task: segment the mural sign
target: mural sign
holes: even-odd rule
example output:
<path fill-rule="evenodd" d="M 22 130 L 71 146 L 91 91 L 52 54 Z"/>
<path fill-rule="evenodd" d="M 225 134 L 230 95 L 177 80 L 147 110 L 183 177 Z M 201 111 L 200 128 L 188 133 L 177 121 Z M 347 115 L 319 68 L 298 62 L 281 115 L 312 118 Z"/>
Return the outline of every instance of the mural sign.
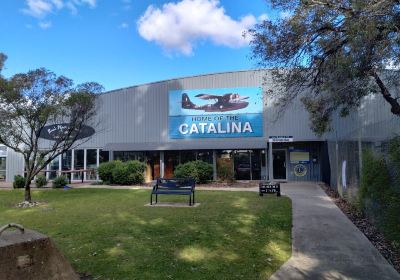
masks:
<path fill-rule="evenodd" d="M 63 123 L 61 124 L 56 124 L 45 126 L 42 130 L 40 134 L 40 138 L 55 141 L 63 137 L 69 132 L 69 124 L 67 123 Z M 92 136 L 95 132 L 94 128 L 91 127 L 86 125 L 83 125 L 79 132 L 73 132 L 71 134 L 71 138 L 75 137 L 76 133 L 79 133 L 76 139 L 83 139 Z"/>
<path fill-rule="evenodd" d="M 237 137 L 259 137 L 263 136 L 263 96 L 261 87 L 253 88 L 231 88 L 211 89 L 189 90 L 177 90 L 169 92 L 169 137 L 173 139 L 192 138 L 214 138 Z"/>

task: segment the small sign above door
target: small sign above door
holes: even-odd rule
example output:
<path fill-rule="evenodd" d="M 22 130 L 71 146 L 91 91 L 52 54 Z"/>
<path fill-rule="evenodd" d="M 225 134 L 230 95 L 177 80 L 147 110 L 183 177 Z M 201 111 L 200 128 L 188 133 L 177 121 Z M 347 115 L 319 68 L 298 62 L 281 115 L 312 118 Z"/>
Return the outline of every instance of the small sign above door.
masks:
<path fill-rule="evenodd" d="M 279 143 L 284 142 L 293 142 L 293 136 L 269 136 L 269 142 L 274 142 L 272 143 L 281 142 Z"/>

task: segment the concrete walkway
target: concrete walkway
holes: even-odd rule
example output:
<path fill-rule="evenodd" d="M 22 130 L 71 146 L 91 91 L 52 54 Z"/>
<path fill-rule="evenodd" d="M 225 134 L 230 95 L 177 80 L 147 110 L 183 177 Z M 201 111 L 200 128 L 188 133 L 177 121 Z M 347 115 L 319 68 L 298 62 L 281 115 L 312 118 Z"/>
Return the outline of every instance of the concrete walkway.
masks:
<path fill-rule="evenodd" d="M 294 183 L 281 184 L 283 194 L 287 195 L 292 199 L 293 211 L 293 242 L 292 246 L 293 251 L 292 256 L 269 280 L 304 279 L 366 279 L 381 280 L 386 279 L 391 280 L 400 279 L 400 275 L 395 270 L 384 258 L 355 225 L 348 219 L 319 186 L 314 183 Z"/>

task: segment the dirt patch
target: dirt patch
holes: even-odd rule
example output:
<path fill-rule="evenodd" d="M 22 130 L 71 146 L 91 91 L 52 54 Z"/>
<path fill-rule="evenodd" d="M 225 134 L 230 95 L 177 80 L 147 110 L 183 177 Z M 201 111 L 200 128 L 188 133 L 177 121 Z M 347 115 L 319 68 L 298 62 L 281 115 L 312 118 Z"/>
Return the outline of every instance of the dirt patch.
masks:
<path fill-rule="evenodd" d="M 321 187 L 334 202 L 342 211 L 357 227 L 370 241 L 385 258 L 400 274 L 400 248 L 396 248 L 390 241 L 386 239 L 382 233 L 359 211 L 351 204 L 337 193 L 337 191 L 324 184 L 320 184 Z"/>

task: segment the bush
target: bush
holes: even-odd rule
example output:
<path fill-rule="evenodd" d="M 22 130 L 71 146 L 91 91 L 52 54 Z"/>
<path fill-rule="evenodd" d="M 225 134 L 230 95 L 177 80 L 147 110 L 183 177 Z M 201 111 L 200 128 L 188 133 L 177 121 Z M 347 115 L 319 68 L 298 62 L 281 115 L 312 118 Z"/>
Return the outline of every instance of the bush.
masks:
<path fill-rule="evenodd" d="M 101 163 L 98 168 L 98 171 L 99 177 L 104 183 L 109 184 L 113 184 L 113 171 L 117 164 L 118 165 L 123 163 L 120 161 L 108 161 L 110 162 Z"/>
<path fill-rule="evenodd" d="M 115 184 L 124 185 L 140 184 L 144 182 L 144 180 L 145 164 L 139 161 L 135 160 L 131 161 L 125 162 L 124 163 L 116 164 L 112 172 L 112 180 Z"/>
<path fill-rule="evenodd" d="M 25 184 L 25 178 L 23 176 L 19 175 L 15 175 L 14 177 L 13 188 L 16 189 L 20 188 L 24 188 Z"/>
<path fill-rule="evenodd" d="M 384 158 L 381 156 L 374 155 L 371 150 L 367 150 L 363 152 L 361 181 L 359 193 L 359 203 L 361 210 L 367 211 L 368 204 L 372 204 L 376 203 L 380 204 L 384 204 L 385 197 L 387 197 L 391 180 L 387 164 Z"/>
<path fill-rule="evenodd" d="M 140 184 L 144 182 L 144 173 L 146 168 L 145 164 L 139 161 L 135 160 L 126 162 L 116 161 L 112 161 L 105 163 L 103 163 L 99 166 L 98 171 L 100 179 L 106 184 L 114 184 L 125 185 Z"/>
<path fill-rule="evenodd" d="M 230 160 L 226 160 L 220 159 L 218 160 L 217 173 L 218 179 L 222 181 L 229 182 L 234 182 L 235 180 L 233 168 L 232 163 Z"/>
<path fill-rule="evenodd" d="M 52 187 L 55 188 L 63 188 L 68 184 L 68 180 L 66 176 L 58 176 L 53 180 L 52 184 Z"/>
<path fill-rule="evenodd" d="M 37 188 L 41 188 L 47 185 L 48 182 L 47 181 L 46 176 L 42 175 L 40 175 L 36 177 L 35 183 Z"/>
<path fill-rule="evenodd" d="M 212 165 L 203 161 L 192 161 L 182 164 L 178 165 L 174 171 L 174 176 L 177 178 L 194 178 L 196 182 L 197 183 L 202 184 L 200 183 L 205 183 L 210 180 L 212 179 L 213 173 L 213 169 Z"/>
<path fill-rule="evenodd" d="M 393 146 L 397 143 L 392 142 L 389 154 L 390 161 L 382 156 L 375 155 L 369 150 L 363 152 L 363 164 L 359 194 L 359 205 L 361 209 L 366 215 L 385 235 L 389 239 L 398 247 L 400 247 L 400 189 L 398 177 L 400 164 L 400 148 Z M 393 169 L 394 173 L 389 169 L 389 165 Z"/>

